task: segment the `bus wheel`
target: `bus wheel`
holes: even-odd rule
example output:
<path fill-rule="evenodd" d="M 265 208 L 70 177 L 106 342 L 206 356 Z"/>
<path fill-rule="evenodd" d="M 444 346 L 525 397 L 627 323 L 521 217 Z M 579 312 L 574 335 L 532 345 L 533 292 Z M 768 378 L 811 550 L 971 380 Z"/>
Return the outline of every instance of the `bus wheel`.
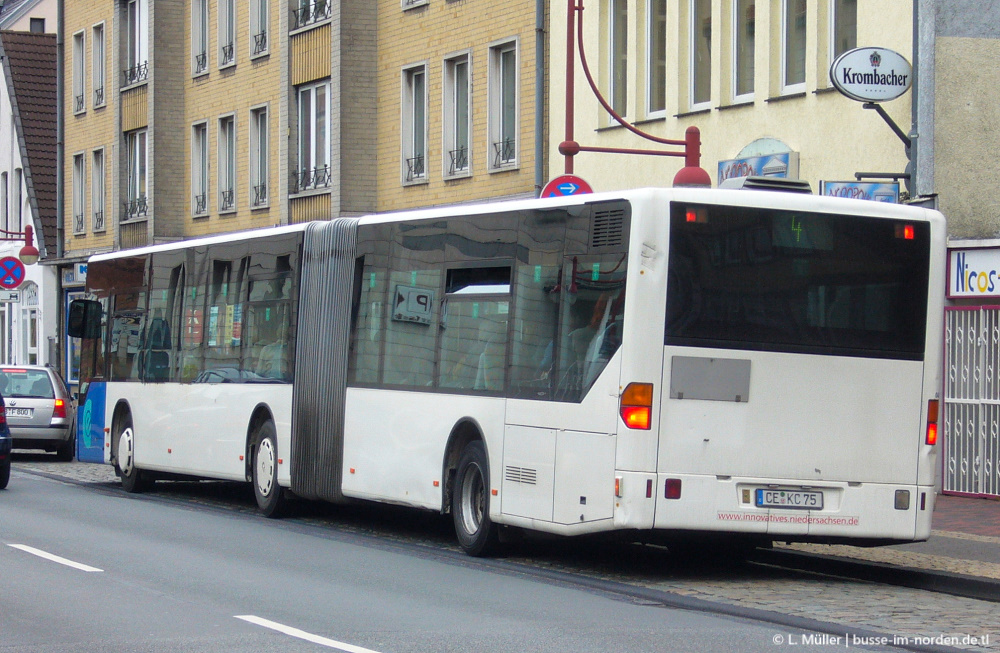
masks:
<path fill-rule="evenodd" d="M 147 475 L 135 466 L 134 456 L 135 438 L 131 415 L 126 415 L 123 419 L 118 437 L 118 442 L 116 460 L 116 471 L 121 480 L 122 488 L 129 493 L 140 493 L 147 489 L 151 483 Z"/>
<path fill-rule="evenodd" d="M 284 492 L 278 484 L 277 477 L 278 463 L 275 427 L 271 421 L 265 421 L 257 430 L 254 440 L 252 478 L 256 500 L 259 508 L 266 517 L 274 518 L 281 516 L 285 506 Z"/>
<path fill-rule="evenodd" d="M 488 461 L 484 445 L 481 441 L 473 441 L 466 446 L 460 459 L 453 489 L 451 509 L 458 541 L 464 552 L 472 556 L 486 556 L 497 552 L 499 545 L 498 528 L 489 518 L 489 482 Z"/>

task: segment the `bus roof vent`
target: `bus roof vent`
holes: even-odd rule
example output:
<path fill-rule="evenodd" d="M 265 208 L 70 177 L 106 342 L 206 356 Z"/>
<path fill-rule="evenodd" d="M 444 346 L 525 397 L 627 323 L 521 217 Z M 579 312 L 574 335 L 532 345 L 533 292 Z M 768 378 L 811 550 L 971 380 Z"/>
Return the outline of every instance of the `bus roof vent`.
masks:
<path fill-rule="evenodd" d="M 810 184 L 806 180 L 763 176 L 746 176 L 723 180 L 717 187 L 727 189 L 743 189 L 766 190 L 811 194 L 812 192 Z"/>
<path fill-rule="evenodd" d="M 620 248 L 624 242 L 625 209 L 621 208 L 596 209 L 593 215 L 590 245 L 591 250 L 610 247 Z"/>

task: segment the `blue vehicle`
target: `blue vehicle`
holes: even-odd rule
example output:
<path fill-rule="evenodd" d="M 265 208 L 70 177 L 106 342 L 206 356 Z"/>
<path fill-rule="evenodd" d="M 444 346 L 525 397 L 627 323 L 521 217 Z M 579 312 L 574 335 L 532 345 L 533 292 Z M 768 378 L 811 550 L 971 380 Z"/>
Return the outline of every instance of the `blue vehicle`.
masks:
<path fill-rule="evenodd" d="M 2 395 L 0 395 L 0 489 L 5 489 L 9 481 L 11 464 L 11 460 L 12 438 L 6 420 L 6 409 L 5 402 Z"/>

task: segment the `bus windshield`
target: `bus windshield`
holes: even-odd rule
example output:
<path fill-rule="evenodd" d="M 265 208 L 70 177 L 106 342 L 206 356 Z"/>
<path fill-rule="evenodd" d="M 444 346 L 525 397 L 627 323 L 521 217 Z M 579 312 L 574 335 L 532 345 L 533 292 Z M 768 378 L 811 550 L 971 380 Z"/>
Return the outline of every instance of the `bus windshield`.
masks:
<path fill-rule="evenodd" d="M 748 207 L 677 203 L 671 205 L 668 284 L 665 344 L 674 345 L 916 360 L 924 359 L 930 234 L 928 223 Z"/>

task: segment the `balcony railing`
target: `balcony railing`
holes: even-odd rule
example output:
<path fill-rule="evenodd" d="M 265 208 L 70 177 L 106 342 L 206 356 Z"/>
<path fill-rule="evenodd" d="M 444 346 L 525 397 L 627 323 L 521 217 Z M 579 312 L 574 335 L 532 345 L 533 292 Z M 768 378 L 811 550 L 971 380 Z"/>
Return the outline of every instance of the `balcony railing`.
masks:
<path fill-rule="evenodd" d="M 418 156 L 406 159 L 407 169 L 406 181 L 411 181 L 424 178 L 425 174 L 424 158 L 423 154 Z"/>
<path fill-rule="evenodd" d="M 495 153 L 494 166 L 496 168 L 511 164 L 515 161 L 516 154 L 515 149 L 516 140 L 512 138 L 506 138 L 501 141 L 493 144 Z"/>
<path fill-rule="evenodd" d="M 83 111 L 85 107 L 84 94 L 80 94 L 75 96 L 74 101 L 74 111 L 79 112 Z"/>
<path fill-rule="evenodd" d="M 207 212 L 207 195 L 204 193 L 202 193 L 194 196 L 194 212 L 197 216 L 203 214 Z"/>
<path fill-rule="evenodd" d="M 103 106 L 105 103 L 104 91 L 104 87 L 102 85 L 101 87 L 94 89 L 94 106 Z"/>
<path fill-rule="evenodd" d="M 148 211 L 147 197 L 143 195 L 138 197 L 127 199 L 122 201 L 123 208 L 122 219 L 124 221 L 146 216 Z"/>
<path fill-rule="evenodd" d="M 297 9 L 292 9 L 292 30 L 298 29 L 330 18 L 332 14 L 332 4 L 331 0 L 314 0 L 312 3 L 307 0 L 301 0 L 293 4 L 299 5 Z"/>
<path fill-rule="evenodd" d="M 129 86 L 148 80 L 148 62 L 143 62 L 122 71 L 123 77 L 123 86 Z"/>
<path fill-rule="evenodd" d="M 104 210 L 98 210 L 93 212 L 93 230 L 96 232 L 100 232 L 105 231 L 106 228 L 105 223 Z"/>
<path fill-rule="evenodd" d="M 207 68 L 207 53 L 203 51 L 195 56 L 195 74 L 204 72 Z"/>
<path fill-rule="evenodd" d="M 461 147 L 457 149 L 449 151 L 450 160 L 449 175 L 454 175 L 458 173 L 467 171 L 469 167 L 468 156 L 468 147 Z"/>
<path fill-rule="evenodd" d="M 326 188 L 331 185 L 332 173 L 330 166 L 326 165 L 318 168 L 309 169 L 305 169 L 292 173 L 291 180 L 291 186 L 290 193 L 295 193 L 322 188 Z"/>
<path fill-rule="evenodd" d="M 235 194 L 233 189 L 229 189 L 220 192 L 220 202 L 219 211 L 226 211 L 234 209 L 235 205 Z"/>
<path fill-rule="evenodd" d="M 252 206 L 259 207 L 267 204 L 268 199 L 267 190 L 267 184 L 260 184 L 252 187 L 253 193 Z"/>
<path fill-rule="evenodd" d="M 73 234 L 81 234 L 85 233 L 85 226 L 84 215 L 85 214 L 82 213 L 74 215 L 74 223 Z"/>
<path fill-rule="evenodd" d="M 221 55 L 220 66 L 224 66 L 230 64 L 234 61 L 234 46 L 232 42 L 222 46 L 221 51 Z"/>
<path fill-rule="evenodd" d="M 263 30 L 259 33 L 254 35 L 254 40 L 253 55 L 257 55 L 266 52 L 268 47 L 266 30 Z"/>

